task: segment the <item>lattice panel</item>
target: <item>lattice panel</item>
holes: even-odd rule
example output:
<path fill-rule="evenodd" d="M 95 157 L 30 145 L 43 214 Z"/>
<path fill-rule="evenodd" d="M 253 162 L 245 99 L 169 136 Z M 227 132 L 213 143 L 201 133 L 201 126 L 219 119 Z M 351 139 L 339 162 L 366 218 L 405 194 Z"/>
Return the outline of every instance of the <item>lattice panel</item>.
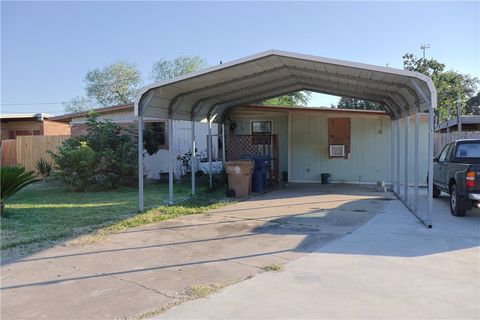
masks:
<path fill-rule="evenodd" d="M 226 161 L 239 160 L 243 156 L 249 156 L 258 155 L 267 156 L 271 159 L 270 174 L 270 180 L 279 181 L 279 160 L 278 139 L 278 135 L 270 135 L 269 139 L 259 139 L 250 135 L 230 135 L 226 136 Z M 268 144 L 258 144 L 259 141 L 271 142 Z"/>

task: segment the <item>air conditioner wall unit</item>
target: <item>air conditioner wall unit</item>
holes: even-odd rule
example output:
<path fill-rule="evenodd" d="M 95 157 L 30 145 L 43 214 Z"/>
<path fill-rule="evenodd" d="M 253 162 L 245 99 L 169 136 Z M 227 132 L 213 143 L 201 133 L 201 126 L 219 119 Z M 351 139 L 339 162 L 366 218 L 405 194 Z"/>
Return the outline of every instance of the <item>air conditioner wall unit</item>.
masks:
<path fill-rule="evenodd" d="M 329 148 L 329 156 L 332 157 L 345 157 L 345 145 L 330 145 Z"/>

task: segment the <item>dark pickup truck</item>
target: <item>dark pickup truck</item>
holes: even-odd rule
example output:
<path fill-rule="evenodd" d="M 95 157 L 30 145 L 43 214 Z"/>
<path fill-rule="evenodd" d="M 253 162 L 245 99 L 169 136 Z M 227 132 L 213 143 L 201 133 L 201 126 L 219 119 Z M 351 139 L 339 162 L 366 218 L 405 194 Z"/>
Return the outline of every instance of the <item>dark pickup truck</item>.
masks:
<path fill-rule="evenodd" d="M 470 210 L 474 207 L 480 207 L 480 140 L 468 139 L 470 140 L 460 140 L 447 144 L 443 149 L 438 157 L 434 158 L 433 191 L 433 196 L 438 197 L 442 190 L 450 195 L 450 207 L 452 215 L 457 216 L 464 216 L 466 211 Z"/>

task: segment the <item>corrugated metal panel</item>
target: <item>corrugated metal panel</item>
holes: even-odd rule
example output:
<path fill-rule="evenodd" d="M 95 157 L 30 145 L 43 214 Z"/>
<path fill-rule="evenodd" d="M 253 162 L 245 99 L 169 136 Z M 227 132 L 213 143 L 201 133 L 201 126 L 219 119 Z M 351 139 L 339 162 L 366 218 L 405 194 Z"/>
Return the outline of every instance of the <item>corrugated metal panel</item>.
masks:
<path fill-rule="evenodd" d="M 415 91 L 421 89 L 427 98 L 435 101 L 436 92 L 430 79 L 417 73 L 407 71 L 311 56 L 272 50 L 180 77 L 144 88 L 134 104 L 137 115 L 140 110 L 143 115 L 159 114 L 163 116 L 169 113 L 169 108 L 173 108 L 173 118 L 177 119 L 188 113 L 199 100 L 204 101 L 205 107 L 196 119 L 205 117 L 215 102 L 208 102 L 208 98 L 224 94 L 235 88 L 245 88 L 245 95 L 259 100 L 270 97 L 274 94 L 281 94 L 298 90 L 306 87 L 310 90 L 332 94 L 346 95 L 363 99 L 372 99 L 379 100 L 395 105 L 402 115 L 416 107 L 422 94 Z M 256 89 L 250 85 L 256 79 L 264 84 L 282 77 L 288 78 L 295 81 L 291 87 L 280 93 L 276 88 L 265 90 L 257 96 L 251 93 Z M 393 91 L 405 97 L 407 104 L 400 104 L 393 101 L 389 96 Z M 304 83 L 320 70 L 324 70 L 328 80 L 319 77 L 317 81 Z M 147 100 L 149 91 L 156 91 L 155 96 L 163 99 Z M 297 68 L 307 72 L 300 72 L 294 76 L 289 68 Z M 220 108 L 215 112 L 219 112 L 218 122 L 222 121 L 224 108 Z M 398 85 L 407 85 L 410 90 L 399 90 Z M 224 98 L 224 104 L 234 103 L 232 99 Z M 430 109 L 428 104 L 422 104 L 422 111 Z M 181 112 L 177 116 L 175 112 L 177 108 L 187 109 Z M 416 88 L 412 81 L 416 83 L 420 89 Z M 362 87 L 362 92 L 354 89 Z M 157 113 L 148 109 L 158 109 Z M 254 101 L 246 99 L 241 101 L 249 102 Z M 383 81 L 389 77 L 389 82 Z"/>

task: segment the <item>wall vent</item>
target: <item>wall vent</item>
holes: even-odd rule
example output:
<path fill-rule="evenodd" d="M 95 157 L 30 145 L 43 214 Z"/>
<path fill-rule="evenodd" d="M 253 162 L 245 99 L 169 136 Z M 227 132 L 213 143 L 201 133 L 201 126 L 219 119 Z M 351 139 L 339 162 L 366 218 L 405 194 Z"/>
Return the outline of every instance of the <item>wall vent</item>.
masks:
<path fill-rule="evenodd" d="M 344 157 L 345 155 L 345 145 L 330 145 L 329 152 L 330 157 Z"/>

